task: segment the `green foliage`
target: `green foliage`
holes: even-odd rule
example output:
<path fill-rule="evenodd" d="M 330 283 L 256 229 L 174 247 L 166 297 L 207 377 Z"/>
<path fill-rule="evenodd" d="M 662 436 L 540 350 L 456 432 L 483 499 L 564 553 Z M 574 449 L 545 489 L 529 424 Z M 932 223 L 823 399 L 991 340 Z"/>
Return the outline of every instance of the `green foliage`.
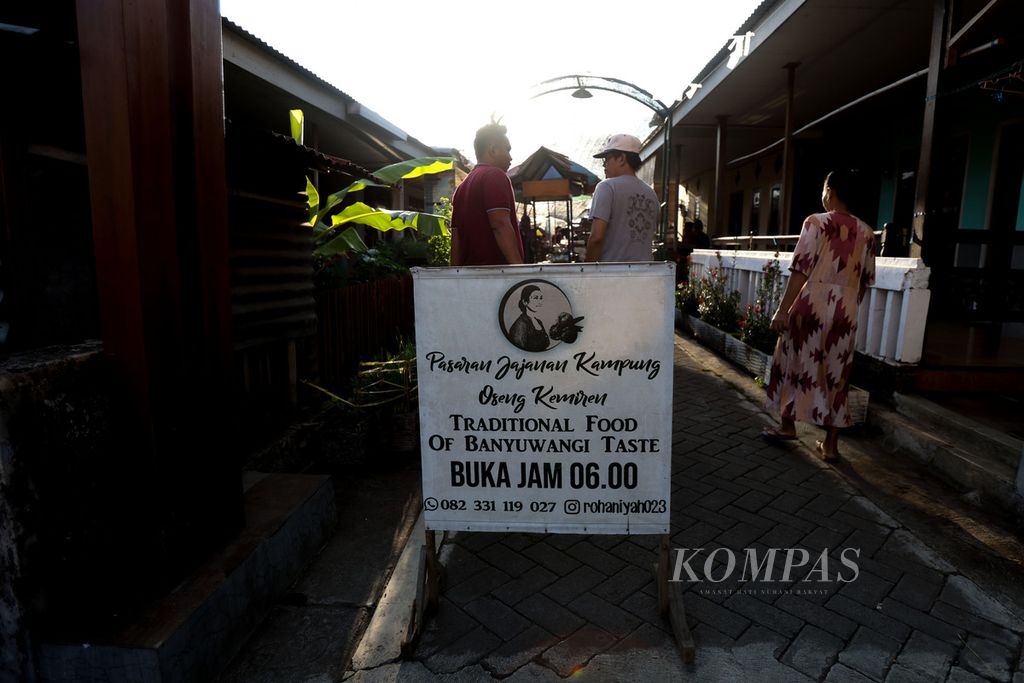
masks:
<path fill-rule="evenodd" d="M 371 181 L 358 181 L 339 191 L 328 196 L 321 206 L 321 197 L 307 177 L 307 188 L 309 219 L 314 235 L 314 253 L 315 283 L 320 288 L 332 288 L 388 277 L 398 277 L 408 272 L 409 267 L 417 265 L 442 265 L 435 262 L 435 253 L 451 247 L 447 226 L 449 216 L 418 212 L 375 209 L 362 202 L 351 203 L 330 217 L 330 224 L 324 223 L 327 216 L 351 194 L 372 185 L 381 186 Z M 410 227 L 416 228 L 406 239 L 379 242 L 374 248 L 368 248 L 356 225 L 371 227 L 381 232 L 400 231 Z M 415 238 L 418 233 L 427 240 Z M 445 255 L 443 266 L 449 262 Z"/>
<path fill-rule="evenodd" d="M 695 286 L 695 282 L 689 280 L 677 285 L 676 292 L 676 305 L 685 315 L 698 316 L 697 304 Z M 689 273 L 693 273 L 692 262 L 692 257 L 687 255 L 687 262 L 686 266 Z"/>
<path fill-rule="evenodd" d="M 451 260 L 451 232 L 447 234 L 439 234 L 430 236 L 427 241 L 428 249 L 427 265 L 434 267 L 444 267 L 449 265 Z M 447 197 L 441 197 L 435 205 L 435 213 L 443 217 L 446 223 L 450 225 L 452 212 L 451 200 Z"/>
<path fill-rule="evenodd" d="M 454 169 L 454 159 L 450 157 L 423 157 L 385 166 L 373 173 L 385 183 L 367 179 L 360 179 L 323 199 L 311 181 L 306 177 L 308 219 L 315 236 L 314 255 L 328 259 L 336 258 L 352 253 L 365 253 L 368 249 L 359 234 L 351 230 L 353 224 L 368 226 L 383 232 L 413 228 L 425 237 L 448 234 L 448 216 L 413 211 L 375 208 L 358 201 L 342 207 L 339 211 L 334 211 L 347 200 L 349 194 L 359 192 L 368 187 L 388 187 L 403 180 Z M 289 116 L 292 136 L 298 144 L 302 144 L 304 115 L 302 109 L 289 110 Z M 326 222 L 327 215 L 332 217 Z"/>
<path fill-rule="evenodd" d="M 430 261 L 428 254 L 431 249 L 426 245 L 417 247 L 407 244 L 391 254 L 369 249 L 354 226 L 361 225 L 373 228 L 381 232 L 400 231 L 411 228 L 424 237 L 447 236 L 450 216 L 411 211 L 378 209 L 359 201 L 351 203 L 332 214 L 351 194 L 372 186 L 382 187 L 379 183 L 367 180 L 356 181 L 345 188 L 326 197 L 323 201 L 308 177 L 306 188 L 309 220 L 314 234 L 314 260 L 316 264 L 318 284 L 322 286 L 340 286 L 349 281 L 361 281 L 400 274 L 410 265 L 423 265 Z M 399 241 L 395 244 L 416 243 L 416 239 Z M 410 263 L 405 263 L 406 257 L 411 257 Z M 330 214 L 330 223 L 325 222 Z"/>
<path fill-rule="evenodd" d="M 307 190 L 309 210 L 309 222 L 314 228 L 315 234 L 319 234 L 331 228 L 323 220 L 333 209 L 344 201 L 348 194 L 361 191 L 367 187 L 388 187 L 370 180 L 363 180 L 355 181 L 345 188 L 328 196 L 321 205 L 319 194 L 307 177 Z"/>
<path fill-rule="evenodd" d="M 302 145 L 304 140 L 304 115 L 302 110 L 298 109 L 294 109 L 289 111 L 290 129 L 292 138 L 299 144 Z"/>
<path fill-rule="evenodd" d="M 367 252 L 368 248 L 357 231 L 354 227 L 350 227 L 317 248 L 316 254 L 322 257 L 342 256 L 350 253 L 359 254 L 363 254 Z"/>
<path fill-rule="evenodd" d="M 315 281 L 316 286 L 321 289 L 338 288 L 343 286 L 385 278 L 402 276 L 408 272 L 408 267 L 403 261 L 403 256 L 393 243 L 384 242 L 372 248 L 367 248 L 361 251 L 353 251 L 337 254 L 314 253 Z"/>
<path fill-rule="evenodd" d="M 373 174 L 385 183 L 360 178 L 343 189 L 324 198 L 307 177 L 306 184 L 308 220 L 314 234 L 314 250 L 315 282 L 320 287 L 339 287 L 351 283 L 401 275 L 414 265 L 443 265 L 447 265 L 450 248 L 449 230 L 450 212 L 447 204 L 442 203 L 442 213 L 435 214 L 413 211 L 376 208 L 360 201 L 351 201 L 351 195 L 370 187 L 387 187 L 402 180 L 452 170 L 455 161 L 450 157 L 423 157 L 385 166 Z M 356 226 L 365 226 L 383 233 L 413 229 L 410 238 L 381 243 L 374 248 L 369 248 Z M 302 144 L 303 114 L 302 110 L 291 110 L 289 114 L 293 139 Z"/>
<path fill-rule="evenodd" d="M 446 222 L 450 224 L 453 208 L 451 199 L 447 197 L 442 197 L 434 204 L 435 214 L 436 214 L 444 218 Z"/>
<path fill-rule="evenodd" d="M 349 409 L 386 413 L 406 413 L 416 408 L 418 397 L 418 386 L 416 372 L 416 357 L 415 344 L 408 340 L 399 338 L 397 351 L 393 353 L 383 351 L 372 360 L 360 363 L 360 368 L 352 383 L 351 396 L 349 400 L 313 383 L 304 382 L 310 387 L 326 395 L 339 404 Z"/>
<path fill-rule="evenodd" d="M 749 345 L 769 354 L 773 353 L 777 334 L 770 329 L 771 317 L 782 296 L 782 275 L 777 251 L 775 257 L 762 267 L 763 276 L 758 286 L 755 302 L 747 305 L 744 315 L 739 319 L 740 339 Z"/>
<path fill-rule="evenodd" d="M 427 261 L 427 265 L 431 267 L 446 267 L 450 265 L 451 261 L 451 235 L 435 235 L 428 238 L 427 243 L 428 252 Z"/>
<path fill-rule="evenodd" d="M 361 363 L 359 372 L 355 378 L 352 403 L 357 408 L 381 410 L 386 413 L 407 413 L 417 406 L 418 385 L 416 375 L 416 359 L 401 359 L 397 358 L 385 361 L 374 361 Z"/>

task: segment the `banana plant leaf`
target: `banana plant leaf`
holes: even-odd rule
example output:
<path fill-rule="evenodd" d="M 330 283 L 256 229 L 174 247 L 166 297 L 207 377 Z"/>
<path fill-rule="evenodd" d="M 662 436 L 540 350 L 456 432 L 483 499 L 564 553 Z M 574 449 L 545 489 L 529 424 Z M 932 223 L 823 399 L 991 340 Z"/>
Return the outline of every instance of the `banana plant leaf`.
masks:
<path fill-rule="evenodd" d="M 361 179 L 354 182 L 345 188 L 328 196 L 325 201 L 323 206 L 316 210 L 315 217 L 311 209 L 310 221 L 315 225 L 323 221 L 325 215 L 342 202 L 349 193 L 361 191 L 367 187 L 389 187 L 386 185 L 365 179 Z"/>
<path fill-rule="evenodd" d="M 374 175 L 388 183 L 395 183 L 402 179 L 409 179 L 419 177 L 423 175 L 434 174 L 450 170 L 454 167 L 454 159 L 450 157 L 424 157 L 395 163 L 374 171 Z"/>
<path fill-rule="evenodd" d="M 354 226 L 350 226 L 325 244 L 314 249 L 314 253 L 320 256 L 327 257 L 346 254 L 351 252 L 358 253 L 365 253 L 368 249 Z"/>
<path fill-rule="evenodd" d="M 296 142 L 301 145 L 304 144 L 304 115 L 302 109 L 294 109 L 289 111 L 290 126 L 291 130 L 291 135 Z"/>
<path fill-rule="evenodd" d="M 360 191 L 369 186 L 380 187 L 388 187 L 386 185 L 365 179 L 355 181 L 345 188 L 337 192 L 327 196 L 321 208 L 319 194 L 307 176 L 306 192 L 308 199 L 308 221 L 313 226 L 315 235 L 320 235 L 328 226 L 323 223 L 324 216 L 345 199 L 348 193 Z"/>
<path fill-rule="evenodd" d="M 320 200 L 318 191 L 307 176 L 306 181 L 307 204 L 309 211 L 309 220 L 312 225 L 316 226 L 316 218 Z"/>
<path fill-rule="evenodd" d="M 375 209 L 361 202 L 355 202 L 331 217 L 332 223 L 332 228 L 352 222 L 367 225 L 381 231 L 396 230 L 403 230 L 407 228 L 415 228 L 426 237 L 438 234 L 447 235 L 448 231 L 447 223 L 444 217 L 438 215 L 412 211 L 390 210 Z"/>

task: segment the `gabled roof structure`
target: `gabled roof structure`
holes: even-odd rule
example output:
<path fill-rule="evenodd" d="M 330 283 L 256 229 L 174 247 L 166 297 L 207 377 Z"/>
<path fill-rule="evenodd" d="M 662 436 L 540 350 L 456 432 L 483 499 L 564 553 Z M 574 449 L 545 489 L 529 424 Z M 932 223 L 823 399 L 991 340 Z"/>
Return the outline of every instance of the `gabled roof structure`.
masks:
<path fill-rule="evenodd" d="M 227 18 L 222 18 L 225 94 L 225 108 L 229 118 L 236 118 L 239 112 L 245 112 L 246 125 L 283 131 L 289 109 L 303 109 L 307 141 L 313 141 L 316 148 L 344 158 L 364 167 L 377 168 L 405 159 L 436 155 L 435 149 L 418 140 L 336 87 Z"/>
<path fill-rule="evenodd" d="M 522 163 L 512 168 L 508 172 L 518 199 L 522 199 L 523 182 L 568 180 L 568 192 L 556 197 L 541 197 L 545 199 L 565 199 L 586 194 L 591 194 L 600 179 L 593 173 L 578 163 L 571 160 L 567 156 L 541 146 Z"/>

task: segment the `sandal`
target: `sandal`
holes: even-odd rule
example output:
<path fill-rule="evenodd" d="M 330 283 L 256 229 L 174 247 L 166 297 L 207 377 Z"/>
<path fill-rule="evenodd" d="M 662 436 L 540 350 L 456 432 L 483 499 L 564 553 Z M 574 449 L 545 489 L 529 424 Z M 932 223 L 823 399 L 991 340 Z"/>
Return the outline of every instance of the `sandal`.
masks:
<path fill-rule="evenodd" d="M 796 440 L 796 434 L 786 434 L 773 427 L 767 427 L 761 431 L 760 436 L 761 438 L 770 443 Z"/>
<path fill-rule="evenodd" d="M 824 446 L 824 441 L 820 440 L 816 440 L 816 449 L 819 459 L 827 463 L 834 463 L 840 460 L 839 454 L 828 455 L 825 453 Z"/>

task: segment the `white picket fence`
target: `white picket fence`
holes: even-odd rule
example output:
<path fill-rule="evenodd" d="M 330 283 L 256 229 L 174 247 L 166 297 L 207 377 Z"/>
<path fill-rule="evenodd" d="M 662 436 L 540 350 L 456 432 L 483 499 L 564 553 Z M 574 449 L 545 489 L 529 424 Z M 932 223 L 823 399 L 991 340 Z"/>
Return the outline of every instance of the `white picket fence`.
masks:
<path fill-rule="evenodd" d="M 930 271 L 919 258 L 889 258 L 877 257 L 876 262 L 876 281 L 859 308 L 856 350 L 889 363 L 916 364 L 921 358 L 930 294 L 928 287 Z M 718 266 L 718 254 L 721 254 L 721 265 L 729 277 L 729 286 L 741 293 L 741 306 L 754 302 L 758 286 L 763 278 L 763 268 L 770 260 L 778 258 L 782 271 L 784 284 L 788 277 L 792 253 L 776 253 L 768 251 L 722 251 L 697 249 L 691 256 L 691 280 L 702 276 L 708 268 Z"/>

